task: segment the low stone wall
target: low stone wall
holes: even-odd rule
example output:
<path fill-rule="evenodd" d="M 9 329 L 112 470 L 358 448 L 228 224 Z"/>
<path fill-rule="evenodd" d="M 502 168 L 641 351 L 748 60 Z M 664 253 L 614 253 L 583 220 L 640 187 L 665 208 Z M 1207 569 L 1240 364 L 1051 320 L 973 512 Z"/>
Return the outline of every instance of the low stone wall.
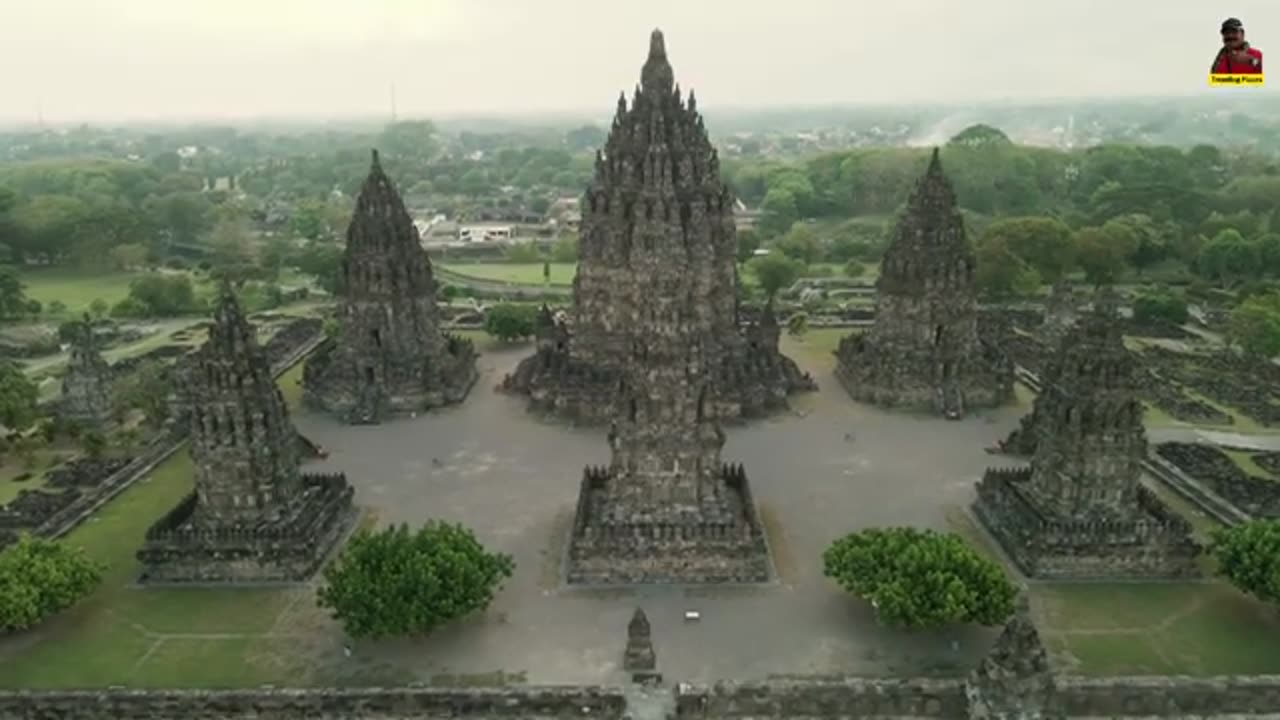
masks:
<path fill-rule="evenodd" d="M 845 680 L 750 683 L 720 683 L 710 687 L 681 685 L 676 688 L 676 718 L 691 720 L 705 718 L 790 718 L 811 717 L 849 718 L 866 717 L 889 718 L 968 718 L 968 708 L 963 679 L 926 679 L 922 678 L 890 679 L 850 678 Z"/>
<path fill-rule="evenodd" d="M 1280 481 L 1251 476 L 1239 468 L 1231 458 L 1218 448 L 1204 444 L 1169 442 L 1156 445 L 1155 451 L 1159 456 L 1177 467 L 1196 481 L 1204 484 L 1215 493 L 1249 516 L 1260 518 L 1280 518 Z"/>
<path fill-rule="evenodd" d="M 626 702 L 620 689 L 584 687 L 532 687 L 489 689 L 405 688 L 331 689 L 272 689 L 213 691 L 178 690 L 156 691 L 107 690 L 103 691 L 0 692 L 0 718 L 58 718 L 62 720 L 113 720 L 119 718 L 147 718 L 157 720 L 228 720 L 232 718 L 254 718 L 260 720 L 330 720 L 358 718 L 594 718 L 607 720 L 624 717 Z"/>
<path fill-rule="evenodd" d="M 643 716 L 647 708 L 628 708 L 628 693 L 619 687 L 567 686 L 517 686 L 479 689 L 409 687 L 334 689 L 170 690 L 126 690 L 20 691 L 0 692 L 0 718 L 83 720 L 113 720 L 117 718 L 149 718 L 155 720 L 285 720 L 497 718 L 545 719 L 590 718 L 609 720 Z M 673 720 L 699 720 L 715 718 L 789 718 L 972 719 L 981 716 L 970 706 L 970 683 L 963 678 L 850 678 L 822 680 L 771 681 L 759 683 L 724 682 L 709 686 L 678 683 L 672 690 Z M 1134 677 L 1088 678 L 1057 675 L 1044 714 L 1025 717 L 1098 718 L 1280 718 L 1280 676 L 1198 677 Z"/>

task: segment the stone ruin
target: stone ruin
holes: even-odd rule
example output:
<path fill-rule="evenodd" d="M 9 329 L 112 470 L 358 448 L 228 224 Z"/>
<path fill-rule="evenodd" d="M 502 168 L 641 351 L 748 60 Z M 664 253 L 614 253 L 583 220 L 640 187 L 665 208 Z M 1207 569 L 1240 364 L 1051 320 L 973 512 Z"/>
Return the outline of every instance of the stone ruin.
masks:
<path fill-rule="evenodd" d="M 649 673 L 656 670 L 656 653 L 652 644 L 651 629 L 648 619 L 642 609 L 637 608 L 632 618 L 628 624 L 627 633 L 628 637 L 623 659 L 623 669 L 629 672 L 642 673 Z"/>
<path fill-rule="evenodd" d="M 975 279 L 975 259 L 950 181 L 944 175 L 936 148 L 926 171 L 909 198 L 906 209 L 898 221 L 883 260 L 877 286 L 875 321 L 869 333 L 846 336 L 838 346 L 836 376 L 854 399 L 882 406 L 926 410 L 957 419 L 973 408 L 999 406 L 1013 397 L 1013 367 L 994 341 L 979 337 Z"/>
<path fill-rule="evenodd" d="M 62 395 L 58 413 L 66 420 L 92 427 L 101 427 L 109 421 L 112 413 L 112 383 L 114 375 L 110 366 L 101 355 L 91 323 L 87 315 L 78 325 L 71 343 L 70 355 L 62 382 Z"/>
<path fill-rule="evenodd" d="M 1021 434 L 1035 443 L 1029 468 L 988 470 L 979 484 L 975 513 L 1012 559 L 1027 575 L 1039 578 L 1099 578 L 1186 577 L 1198 575 L 1196 560 L 1200 551 L 1188 523 L 1139 482 L 1147 449 L 1142 403 L 1137 398 L 1139 369 L 1135 359 L 1124 347 L 1114 303 L 1103 301 L 1064 336 L 1058 351 L 1050 359 L 1029 419 L 1023 423 Z"/>
<path fill-rule="evenodd" d="M 966 682 L 965 692 L 969 705 L 969 717 L 973 720 L 1024 720 L 1062 716 L 1055 711 L 1056 688 L 1046 649 L 1031 617 L 1026 591 L 1020 596 L 1015 614 L 1004 627 L 994 646 Z"/>
<path fill-rule="evenodd" d="M 352 489 L 343 475 L 305 475 L 300 472 L 298 436 L 253 327 L 246 321 L 229 286 L 223 285 L 215 311 L 215 323 L 206 342 L 192 357 L 182 388 L 190 408 L 190 450 L 195 470 L 195 490 L 150 528 L 138 557 L 145 567 L 143 582 L 185 582 L 298 581 L 309 577 L 344 535 L 353 518 Z"/>
<path fill-rule="evenodd" d="M 1043 320 L 1035 335 L 1050 351 L 1057 348 L 1078 319 L 1075 296 L 1069 283 L 1063 278 L 1054 283 L 1045 307 Z"/>
<path fill-rule="evenodd" d="M 463 401 L 478 377 L 474 345 L 468 340 L 442 332 L 432 267 L 403 201 L 382 169 L 375 149 L 370 170 L 357 199 L 349 228 L 339 281 L 339 332 L 317 348 L 304 369 L 304 397 L 310 406 L 334 414 L 349 423 L 377 423 L 390 416 L 408 414 Z"/>
<path fill-rule="evenodd" d="M 537 327 L 537 350 L 504 379 L 503 388 L 529 396 L 531 409 L 590 423 L 606 423 L 612 415 L 617 389 L 630 353 L 628 317 L 666 291 L 663 285 L 645 283 L 646 278 L 689 275 L 685 302 L 690 318 L 664 318 L 660 328 L 678 322 L 690 322 L 703 343 L 716 390 L 706 409 L 722 420 L 758 416 L 788 407 L 788 394 L 817 388 L 813 380 L 778 350 L 779 328 L 771 308 L 757 323 L 744 322 L 739 310 L 733 194 L 721 178 L 716 150 L 711 144 L 692 93 L 683 99 L 668 61 L 661 32 L 654 31 L 642 78 L 630 106 L 620 96 L 610 135 L 597 157 L 594 177 L 582 201 L 580 254 L 570 317 L 559 321 L 545 310 Z M 643 239 L 632 229 L 645 225 L 666 228 L 664 237 Z"/>
<path fill-rule="evenodd" d="M 673 145 L 642 143 L 643 155 L 610 152 L 597 171 L 603 179 L 628 174 L 636 196 L 591 190 L 587 204 L 600 214 L 609 203 L 629 227 L 612 230 L 627 241 L 626 268 L 610 272 L 647 291 L 647 298 L 613 307 L 611 319 L 590 328 L 588 347 L 609 347 L 623 365 L 611 381 L 616 402 L 608 436 L 612 452 L 610 467 L 585 470 L 570 542 L 567 577 L 570 584 L 764 582 L 770 575 L 767 546 L 742 467 L 723 464 L 719 455 L 725 439 L 716 410 L 717 361 L 722 359 L 724 333 L 735 332 L 732 312 L 719 313 L 700 298 L 709 277 L 706 259 L 712 248 L 705 242 L 689 242 L 688 228 L 700 229 L 705 208 L 719 208 L 730 200 L 715 174 L 714 154 L 696 161 L 679 149 L 686 140 L 699 148 L 707 143 L 692 107 L 686 107 L 674 87 L 660 32 L 655 30 L 632 113 L 621 112 L 610 147 L 633 137 L 616 129 L 630 127 L 642 138 L 665 131 Z M 579 276 L 579 289 L 595 283 L 590 270 Z M 690 195 L 682 200 L 671 194 L 677 185 Z M 593 225 L 605 220 L 593 214 Z"/>

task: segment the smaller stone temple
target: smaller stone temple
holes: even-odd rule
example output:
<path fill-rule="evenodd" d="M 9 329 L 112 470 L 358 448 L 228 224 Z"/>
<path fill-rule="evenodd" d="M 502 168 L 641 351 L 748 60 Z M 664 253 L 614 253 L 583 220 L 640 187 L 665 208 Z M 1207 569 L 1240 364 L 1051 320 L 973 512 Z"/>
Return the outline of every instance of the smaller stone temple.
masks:
<path fill-rule="evenodd" d="M 628 625 L 627 633 L 628 637 L 623 659 L 623 668 L 628 671 L 635 672 L 655 671 L 656 667 L 656 654 L 652 643 L 650 623 L 642 609 L 637 608 Z"/>
<path fill-rule="evenodd" d="M 341 539 L 354 518 L 352 488 L 341 474 L 307 475 L 300 472 L 300 442 L 253 327 L 246 321 L 229 286 L 223 286 L 206 343 L 191 356 L 182 391 L 190 409 L 190 451 L 195 471 L 195 490 L 150 528 L 138 557 L 145 567 L 143 582 L 270 582 L 306 580 Z"/>
<path fill-rule="evenodd" d="M 965 684 L 970 720 L 1034 720 L 1057 717 L 1057 688 L 1045 646 L 1032 620 L 1025 590 L 1020 597 L 1015 614 L 1006 625 L 988 655 L 970 675 Z"/>
<path fill-rule="evenodd" d="M 997 346 L 979 336 L 975 278 L 976 262 L 950 180 L 945 176 L 936 148 L 926 171 L 909 198 L 883 259 L 877 285 L 875 321 L 869 333 L 849 335 L 838 345 L 836 376 L 854 399 L 882 406 L 932 411 L 956 419 L 974 408 L 998 406 L 1012 398 L 1014 368 Z"/>
<path fill-rule="evenodd" d="M 1137 362 L 1123 344 L 1115 302 L 1105 297 L 1063 337 L 1057 353 L 1050 358 L 1029 420 L 1023 423 L 1020 434 L 1035 445 L 1029 468 L 989 469 L 978 485 L 975 514 L 1027 575 L 1038 578 L 1100 578 L 1187 577 L 1197 575 L 1198 544 L 1191 538 L 1191 525 L 1139 482 L 1147 447 L 1142 405 L 1137 396 Z"/>
<path fill-rule="evenodd" d="M 63 419 L 93 427 L 100 427 L 109 421 L 112 410 L 112 387 L 113 373 L 109 365 L 102 356 L 89 318 L 86 316 L 77 326 L 77 330 L 71 342 L 70 355 L 62 382 L 62 397 L 59 407 L 59 414 Z"/>
<path fill-rule="evenodd" d="M 478 377 L 475 348 L 469 340 L 442 332 L 432 266 L 402 199 L 382 168 L 375 149 L 370 170 L 357 199 L 347 238 L 339 281 L 338 334 L 321 345 L 308 361 L 304 371 L 304 396 L 308 404 L 354 424 L 377 423 L 390 416 L 409 414 L 463 401 Z"/>

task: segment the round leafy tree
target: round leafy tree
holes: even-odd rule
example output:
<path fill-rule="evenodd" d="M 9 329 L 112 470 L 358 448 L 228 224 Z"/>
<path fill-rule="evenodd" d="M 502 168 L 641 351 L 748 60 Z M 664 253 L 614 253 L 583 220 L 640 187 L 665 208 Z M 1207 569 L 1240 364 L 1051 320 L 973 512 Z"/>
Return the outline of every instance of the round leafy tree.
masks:
<path fill-rule="evenodd" d="M 101 566 L 86 556 L 80 548 L 73 548 L 61 543 L 23 536 L 16 544 L 0 552 L 0 633 L 21 630 L 34 626 L 45 618 L 71 606 L 92 591 L 101 580 Z"/>
<path fill-rule="evenodd" d="M 509 555 L 487 552 L 470 529 L 434 520 L 413 533 L 404 525 L 390 527 L 380 532 L 358 531 L 340 557 L 324 570 L 325 585 L 319 591 L 318 603 L 343 623 L 350 636 L 371 638 L 424 634 L 449 621 L 489 606 L 504 579 L 510 577 L 515 567 Z"/>
<path fill-rule="evenodd" d="M 978 554 L 957 536 L 912 528 L 872 528 L 837 539 L 824 553 L 824 572 L 849 592 L 867 600 L 876 608 L 881 621 L 892 626 L 906 628 L 927 628 L 953 623 L 1000 624 L 1012 614 L 1017 590 L 998 564 Z"/>
<path fill-rule="evenodd" d="M 1271 602 L 1280 602 L 1280 521 L 1268 520 L 1249 522 L 1216 531 L 1212 537 L 1211 551 L 1218 563 L 1218 572 L 1238 588 L 1263 600 Z"/>

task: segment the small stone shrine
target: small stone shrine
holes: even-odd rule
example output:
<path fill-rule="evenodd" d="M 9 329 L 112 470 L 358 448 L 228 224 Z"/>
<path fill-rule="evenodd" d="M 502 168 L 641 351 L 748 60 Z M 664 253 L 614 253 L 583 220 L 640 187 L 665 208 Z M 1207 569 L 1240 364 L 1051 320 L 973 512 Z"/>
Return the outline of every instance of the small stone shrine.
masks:
<path fill-rule="evenodd" d="M 99 428 L 110 420 L 112 409 L 112 369 L 102 356 L 89 318 L 85 316 L 83 320 L 76 324 L 76 331 L 71 342 L 70 355 L 62 382 L 62 396 L 58 412 L 64 420 Z"/>
<path fill-rule="evenodd" d="M 1027 596 L 1024 590 L 1014 615 L 1005 626 L 990 652 L 968 679 L 965 686 L 970 718 L 974 720 L 1037 720 L 1062 717 L 1056 710 L 1056 687 L 1045 646 L 1031 618 Z"/>
<path fill-rule="evenodd" d="M 654 31 L 640 84 L 630 105 L 620 96 L 609 137 L 597 156 L 594 177 L 583 198 L 579 263 L 573 285 L 573 307 L 568 317 L 559 321 L 546 311 L 537 326 L 537 351 L 504 380 L 504 389 L 529 396 L 531 409 L 590 423 L 605 423 L 610 419 L 629 351 L 627 318 L 638 307 L 651 302 L 658 289 L 644 279 L 666 273 L 691 275 L 686 297 L 689 316 L 678 321 L 693 323 L 704 345 L 707 363 L 715 375 L 715 393 L 708 398 L 707 410 L 721 419 L 752 417 L 787 408 L 789 393 L 816 389 L 816 383 L 778 350 L 779 330 L 771 308 L 758 322 L 741 323 L 738 304 L 737 249 L 733 194 L 721 178 L 717 154 L 709 139 L 692 93 L 685 99 L 675 82 L 660 30 Z M 664 225 L 668 234 L 643 246 L 637 227 Z"/>
<path fill-rule="evenodd" d="M 628 638 L 624 653 L 623 668 L 629 672 L 653 672 L 656 668 L 656 656 L 651 637 L 651 628 L 643 609 L 637 608 L 628 625 Z"/>
<path fill-rule="evenodd" d="M 402 200 L 382 168 L 375 150 L 370 171 L 361 189 L 350 225 L 339 280 L 338 334 L 321 345 L 308 361 L 304 373 L 304 393 L 309 405 L 331 413 L 350 423 L 377 423 L 390 416 L 408 414 L 463 401 L 478 377 L 474 345 L 468 340 L 442 332 L 432 267 Z"/>
<path fill-rule="evenodd" d="M 1097 578 L 1188 577 L 1197 575 L 1198 544 L 1191 538 L 1191 526 L 1138 481 L 1147 449 L 1142 403 L 1137 399 L 1137 362 L 1124 346 L 1114 300 L 1105 297 L 1065 335 L 1042 377 L 1043 388 L 1020 432 L 1034 440 L 1035 449 L 1028 469 L 990 469 L 979 483 L 975 514 L 1027 575 L 1038 578 Z"/>
<path fill-rule="evenodd" d="M 252 582 L 304 580 L 314 572 L 345 533 L 353 518 L 352 489 L 343 475 L 305 475 L 299 472 L 299 439 L 253 327 L 246 321 L 230 288 L 224 284 L 215 309 L 215 322 L 204 345 L 189 357 L 190 364 L 182 389 L 190 411 L 190 451 L 195 471 L 195 490 L 150 528 L 138 557 L 145 566 L 143 582 Z"/>
<path fill-rule="evenodd" d="M 945 177 L 936 148 L 925 173 L 910 196 L 883 258 L 877 285 L 875 321 L 869 333 L 846 336 L 838 346 L 836 376 L 854 399 L 886 407 L 927 410 L 953 418 L 961 417 L 973 408 L 999 406 L 1013 397 L 1013 366 L 994 344 L 979 336 L 975 278 L 975 260 L 950 181 Z"/>

